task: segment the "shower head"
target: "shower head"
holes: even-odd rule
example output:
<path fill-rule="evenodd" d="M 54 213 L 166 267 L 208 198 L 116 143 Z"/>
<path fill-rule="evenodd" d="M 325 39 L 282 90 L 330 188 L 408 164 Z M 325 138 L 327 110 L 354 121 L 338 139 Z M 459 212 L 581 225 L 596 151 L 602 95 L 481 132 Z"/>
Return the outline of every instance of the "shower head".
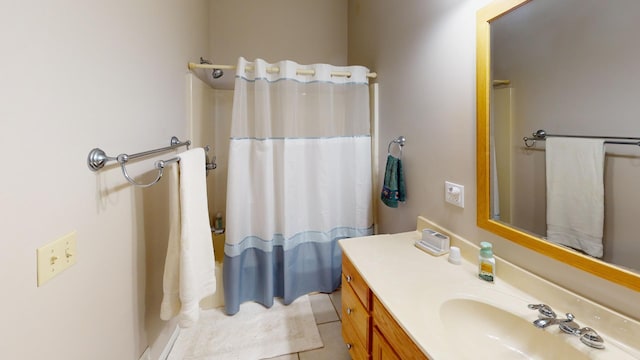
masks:
<path fill-rule="evenodd" d="M 212 74 L 213 79 L 217 79 L 223 76 L 224 74 L 222 69 L 213 69 Z"/>
<path fill-rule="evenodd" d="M 212 77 L 213 79 L 217 79 L 223 76 L 224 74 L 222 69 L 220 69 L 214 68 L 212 72 Z M 212 63 L 211 61 L 207 60 L 202 57 L 200 57 L 200 64 L 207 64 L 211 65 Z"/>

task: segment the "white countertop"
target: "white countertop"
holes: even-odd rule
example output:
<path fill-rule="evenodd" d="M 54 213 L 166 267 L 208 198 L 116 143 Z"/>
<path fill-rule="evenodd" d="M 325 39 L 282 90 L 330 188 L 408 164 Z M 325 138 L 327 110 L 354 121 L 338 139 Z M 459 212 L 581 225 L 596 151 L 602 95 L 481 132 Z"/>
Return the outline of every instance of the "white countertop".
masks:
<path fill-rule="evenodd" d="M 477 275 L 477 265 L 463 259 L 461 266 L 448 263 L 448 254 L 436 257 L 425 252 L 414 246 L 415 241 L 421 238 L 421 232 L 412 231 L 404 233 L 388 235 L 379 235 L 341 240 L 340 244 L 344 253 L 352 262 L 377 297 L 417 345 L 429 358 L 439 360 L 464 358 L 466 354 L 460 352 L 460 343 L 455 339 L 447 338 L 440 312 L 440 305 L 451 299 L 476 299 L 531 321 L 537 318 L 537 313 L 527 308 L 527 304 L 540 302 L 533 296 L 501 280 L 500 275 L 500 264 L 498 264 L 496 282 L 490 283 L 479 279 Z M 605 350 L 592 349 L 580 343 L 578 337 L 561 333 L 557 326 L 543 330 L 550 332 L 558 332 L 558 336 L 563 336 L 562 341 L 568 342 L 591 358 L 603 359 L 613 355 L 617 359 L 637 356 L 636 349 L 628 349 L 625 344 L 617 344 L 628 351 L 621 352 L 620 347 L 612 346 L 612 339 L 595 327 L 608 345 Z M 460 334 L 460 336 L 473 336 L 473 334 Z"/>

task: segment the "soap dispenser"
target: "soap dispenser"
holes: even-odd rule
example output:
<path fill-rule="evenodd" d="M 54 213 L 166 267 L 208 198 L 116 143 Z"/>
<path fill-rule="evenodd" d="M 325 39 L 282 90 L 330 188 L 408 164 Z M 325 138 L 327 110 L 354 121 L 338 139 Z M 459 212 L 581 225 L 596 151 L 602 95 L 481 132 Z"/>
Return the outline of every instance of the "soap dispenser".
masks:
<path fill-rule="evenodd" d="M 493 282 L 495 277 L 495 260 L 492 249 L 492 244 L 488 242 L 481 242 L 480 245 L 479 259 L 478 272 L 480 278 L 486 281 Z"/>

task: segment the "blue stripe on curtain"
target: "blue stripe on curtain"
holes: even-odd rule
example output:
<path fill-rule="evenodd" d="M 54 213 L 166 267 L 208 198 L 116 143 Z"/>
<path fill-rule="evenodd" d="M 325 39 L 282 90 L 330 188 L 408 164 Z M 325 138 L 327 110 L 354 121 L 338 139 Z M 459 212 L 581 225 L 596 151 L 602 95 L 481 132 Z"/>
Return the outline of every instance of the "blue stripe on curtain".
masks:
<path fill-rule="evenodd" d="M 244 239 L 238 244 L 225 244 L 225 254 L 232 257 L 238 256 L 244 251 L 251 248 L 257 248 L 268 253 L 273 246 L 281 246 L 286 251 L 296 247 L 302 243 L 307 242 L 315 242 L 319 243 L 335 241 L 340 239 L 347 238 L 371 235 L 373 226 L 366 228 L 358 229 L 351 227 L 338 227 L 328 232 L 314 231 L 307 231 L 299 233 L 287 239 L 281 234 L 274 234 L 273 240 L 266 240 L 256 236 L 249 236 Z"/>
<path fill-rule="evenodd" d="M 226 246 L 223 267 L 223 282 L 225 286 L 225 310 L 229 316 L 239 312 L 239 305 L 246 301 L 256 301 L 267 307 L 272 307 L 275 297 L 283 298 L 284 304 L 290 304 L 300 296 L 316 291 L 330 293 L 337 289 L 340 284 L 341 274 L 341 250 L 337 241 L 344 238 L 373 235 L 373 226 L 365 229 L 341 228 L 329 233 L 307 232 L 294 236 L 296 245 L 292 246 L 287 241 L 287 249 L 282 245 L 284 240 L 281 235 L 274 237 L 283 241 L 265 241 L 253 237 L 245 239 L 242 251 L 230 251 L 239 255 L 235 256 L 226 255 L 230 252 Z M 275 243 L 270 251 L 259 243 Z M 306 238 L 305 243 L 301 238 Z"/>

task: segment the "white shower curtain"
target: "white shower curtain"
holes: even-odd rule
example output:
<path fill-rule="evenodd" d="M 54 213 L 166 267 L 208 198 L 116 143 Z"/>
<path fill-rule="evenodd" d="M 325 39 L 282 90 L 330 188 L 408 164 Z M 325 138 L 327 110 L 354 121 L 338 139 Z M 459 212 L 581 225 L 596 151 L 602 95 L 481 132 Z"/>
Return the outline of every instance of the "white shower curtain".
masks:
<path fill-rule="evenodd" d="M 288 60 L 271 65 L 259 59 L 252 63 L 240 57 L 236 76 L 230 142 L 227 199 L 227 223 L 223 277 L 226 312 L 234 315 L 243 301 L 255 301 L 271 307 L 274 297 L 282 297 L 287 305 L 300 296 L 314 291 L 331 292 L 339 286 L 341 273 L 341 252 L 336 240 L 349 237 L 368 235 L 373 233 L 372 204 L 371 145 L 367 69 L 359 66 L 337 67 L 324 64 L 302 65 Z M 315 75 L 297 75 L 299 69 L 315 70 Z M 351 77 L 331 76 L 335 71 L 349 71 Z"/>

